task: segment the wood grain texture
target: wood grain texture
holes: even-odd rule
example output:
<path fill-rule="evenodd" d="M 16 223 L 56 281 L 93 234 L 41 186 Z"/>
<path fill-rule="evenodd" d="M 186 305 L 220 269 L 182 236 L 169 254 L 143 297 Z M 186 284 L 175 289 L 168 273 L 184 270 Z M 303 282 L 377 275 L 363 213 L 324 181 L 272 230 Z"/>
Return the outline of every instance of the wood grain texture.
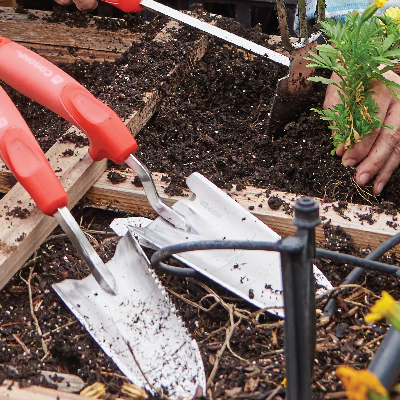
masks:
<path fill-rule="evenodd" d="M 47 388 L 36 386 L 31 386 L 24 388 L 19 388 L 19 383 L 6 380 L 0 387 L 0 400 L 80 400 L 91 399 L 88 397 L 77 394 L 65 392 L 54 389 Z M 119 400 L 119 398 L 114 399 Z"/>
<path fill-rule="evenodd" d="M 56 226 L 56 222 L 54 218 L 43 215 L 20 184 L 15 184 L 15 179 L 3 164 L 0 170 L 0 191 L 7 193 L 0 201 L 0 289 L 5 285 Z M 58 141 L 46 154 L 63 185 L 70 197 L 70 208 L 78 202 L 106 169 L 106 161 L 94 163 L 88 154 L 88 147 L 78 148 L 71 144 Z M 144 126 L 154 113 L 161 98 L 163 90 L 176 84 L 182 76 L 188 73 L 205 53 L 209 40 L 204 36 L 192 45 L 191 50 L 185 56 L 185 60 L 170 71 L 165 71 L 169 78 L 169 82 L 164 84 L 150 92 L 143 94 L 144 106 L 139 110 L 134 111 L 125 122 L 128 127 L 134 135 Z M 174 21 L 170 21 L 153 40 L 164 41 L 170 40 L 170 32 L 174 29 L 179 29 L 179 25 Z M 27 211 L 28 217 L 24 219 L 13 217 L 12 212 L 17 207 Z M 66 157 L 62 154 L 71 147 L 75 154 L 71 157 Z M 46 37 L 53 34 L 51 30 L 42 30 Z M 73 126 L 68 132 L 79 132 Z M 44 41 L 42 37 L 37 40 Z"/>
<path fill-rule="evenodd" d="M 140 40 L 142 33 L 132 33 L 125 29 L 117 32 L 99 30 L 93 21 L 85 28 L 70 27 L 63 23 L 53 23 L 45 20 L 51 16 L 51 12 L 32 10 L 25 14 L 18 13 L 13 9 L 6 7 L 0 7 L 0 36 L 4 36 L 29 48 L 53 62 L 73 62 L 78 59 L 89 62 L 98 61 L 113 61 L 120 56 L 131 46 L 132 42 Z"/>
<path fill-rule="evenodd" d="M 324 203 L 321 199 L 315 198 L 319 205 L 322 222 L 330 222 L 333 227 L 340 226 L 351 236 L 351 242 L 361 248 L 371 247 L 375 248 L 387 239 L 400 231 L 400 227 L 395 226 L 396 217 L 382 213 L 378 213 L 374 207 L 354 204 L 349 203 L 345 209 L 338 207 L 338 203 Z M 117 184 L 112 184 L 105 173 L 95 182 L 83 199 L 93 206 L 105 209 L 112 209 L 131 212 L 151 217 L 156 216 L 149 204 L 142 188 L 135 187 L 132 182 L 135 176 L 132 171 L 128 170 L 122 173 L 126 178 L 124 182 Z M 278 210 L 272 210 L 268 205 L 268 199 L 264 190 L 248 186 L 246 190 L 238 192 L 232 191 L 226 193 L 245 208 L 249 210 L 258 218 L 281 236 L 291 236 L 297 228 L 293 225 L 292 209 L 296 201 L 301 196 L 284 192 L 272 191 L 269 196 L 277 196 L 285 202 Z M 182 198 L 177 196 L 171 197 L 165 195 L 164 190 L 167 185 L 162 179 L 162 174 L 152 173 L 156 187 L 164 201 L 170 205 Z M 321 224 L 316 229 L 316 238 L 318 242 L 325 243 L 325 238 Z M 370 214 L 374 222 L 370 224 L 365 217 Z"/>
<path fill-rule="evenodd" d="M 2 288 L 52 231 L 58 225 L 53 217 L 43 215 L 22 186 L 18 182 L 0 201 L 0 288 Z M 87 151 L 87 147 L 79 148 L 70 143 L 63 143 L 57 142 L 46 154 L 61 183 L 69 195 L 69 209 L 74 206 L 105 170 L 107 165 L 106 161 L 94 163 Z M 15 216 L 15 212 L 18 207 L 26 212 L 26 218 L 22 219 Z M 62 156 L 64 152 L 70 149 L 74 150 L 74 155 L 69 157 Z M 72 132 L 76 128 L 71 128 Z"/>

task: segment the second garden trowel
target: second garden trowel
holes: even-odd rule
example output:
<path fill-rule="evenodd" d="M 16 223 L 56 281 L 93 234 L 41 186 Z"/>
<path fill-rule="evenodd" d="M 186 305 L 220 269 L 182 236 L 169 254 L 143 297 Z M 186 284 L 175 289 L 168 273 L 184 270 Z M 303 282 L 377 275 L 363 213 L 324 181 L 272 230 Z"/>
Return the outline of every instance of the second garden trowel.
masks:
<path fill-rule="evenodd" d="M 139 237 L 141 244 L 159 249 L 173 244 L 206 240 L 278 241 L 280 236 L 199 173 L 194 173 L 187 178 L 187 184 L 193 194 L 191 198 L 183 198 L 175 203 L 172 208 L 181 214 L 190 225 L 195 228 L 190 233 L 177 229 L 160 217 L 145 226 L 143 219 L 135 221 L 131 219 L 128 227 L 131 232 Z M 280 261 L 280 254 L 276 252 L 245 250 L 208 250 L 206 251 L 194 251 L 176 255 L 177 259 L 259 308 L 265 308 L 269 311 L 283 317 L 283 303 Z M 315 267 L 314 272 L 318 285 L 328 289 L 332 287 L 324 275 Z M 117 224 L 116 220 L 111 226 L 114 230 Z"/>
<path fill-rule="evenodd" d="M 123 373 L 135 384 L 147 389 L 154 394 L 167 394 L 170 399 L 194 398 L 200 387 L 205 392 L 205 372 L 200 352 L 196 341 L 191 339 L 167 294 L 156 276 L 149 267 L 149 261 L 134 237 L 128 232 L 118 243 L 114 257 L 105 265 L 115 278 L 118 291 L 115 296 L 102 289 L 92 275 L 80 280 L 67 280 L 53 285 L 54 289 L 108 356 L 110 356 Z"/>
<path fill-rule="evenodd" d="M 66 280 L 53 286 L 58 294 L 103 349 L 114 361 L 132 382 L 154 393 L 167 390 L 170 398 L 177 399 L 195 396 L 199 387 L 205 390 L 205 373 L 200 353 L 196 342 L 191 339 L 167 295 L 154 273 L 149 269 L 149 261 L 135 240 L 129 233 L 119 241 L 114 257 L 105 265 L 68 210 L 68 196 L 51 167 L 46 157 L 20 114 L 4 90 L 0 86 L 0 156 L 35 201 L 39 209 L 45 214 L 50 216 L 54 215 L 91 270 L 91 274 L 82 280 Z"/>

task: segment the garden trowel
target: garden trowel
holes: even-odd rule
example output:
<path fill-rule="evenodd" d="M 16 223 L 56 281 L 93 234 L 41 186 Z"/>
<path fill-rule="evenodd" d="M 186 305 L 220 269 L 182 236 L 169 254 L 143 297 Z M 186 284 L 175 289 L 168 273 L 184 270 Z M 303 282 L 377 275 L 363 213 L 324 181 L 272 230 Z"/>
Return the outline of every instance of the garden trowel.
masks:
<path fill-rule="evenodd" d="M 153 0 L 103 0 L 103 1 L 116 7 L 127 13 L 140 12 L 145 8 L 167 16 L 222 40 L 235 45 L 252 53 L 266 57 L 273 61 L 285 66 L 289 66 L 289 58 L 283 55 L 251 41 L 238 36 L 227 31 L 176 10 L 172 8 Z"/>
<path fill-rule="evenodd" d="M 162 394 L 163 389 L 171 399 L 193 398 L 200 387 L 205 393 L 205 374 L 202 359 L 196 341 L 191 339 L 175 309 L 154 273 L 149 266 L 149 262 L 135 238 L 128 232 L 118 243 L 114 257 L 105 265 L 115 277 L 119 294 L 114 296 L 102 290 L 92 275 L 80 280 L 66 280 L 53 286 L 57 293 L 107 354 L 111 357 L 123 373 L 134 383 L 149 390 L 154 394 Z"/>
<path fill-rule="evenodd" d="M 97 99 L 73 78 L 49 61 L 32 51 L 6 38 L 0 36 L 0 79 L 21 93 L 56 113 L 80 129 L 89 137 L 89 155 L 97 162 L 107 157 L 117 164 L 127 164 L 136 172 L 141 180 L 149 202 L 156 212 L 178 228 L 186 230 L 190 228 L 181 216 L 165 204 L 160 198 L 156 190 L 150 173 L 144 165 L 134 156 L 137 146 L 136 141 L 125 124 L 112 109 Z"/>
<path fill-rule="evenodd" d="M 128 227 L 131 232 L 138 237 L 141 244 L 159 249 L 173 244 L 207 240 L 230 240 L 263 241 L 277 242 L 281 237 L 199 173 L 194 173 L 187 178 L 187 185 L 193 193 L 191 197 L 180 199 L 171 207 L 181 214 L 195 230 L 188 232 L 176 229 L 162 218 L 158 218 L 148 224 L 142 219 L 129 218 Z M 174 256 L 180 261 L 224 287 L 257 307 L 267 310 L 283 317 L 283 303 L 280 261 L 280 254 L 276 252 L 240 250 L 208 250 L 187 252 Z M 325 289 L 332 287 L 328 280 L 315 266 L 314 272 L 318 285 Z M 115 231 L 118 224 L 123 223 L 123 219 L 114 221 L 111 226 Z"/>
<path fill-rule="evenodd" d="M 310 50 L 314 50 L 321 35 L 317 34 L 308 39 L 303 39 L 294 44 L 290 43 L 287 26 L 285 26 L 287 32 L 283 33 L 283 28 L 280 21 L 286 17 L 286 11 L 279 21 L 282 39 L 285 49 L 291 54 L 290 58 L 260 45 L 201 20 L 193 17 L 153 0 L 102 0 L 126 12 L 140 12 L 145 8 L 160 13 L 229 43 L 246 50 L 254 54 L 266 57 L 272 61 L 289 67 L 289 73 L 278 81 L 270 112 L 269 125 L 269 131 L 273 134 L 283 130 L 284 126 L 305 107 L 309 94 L 313 87 L 313 83 L 306 80 L 315 70 L 306 67 L 307 63 L 304 58 Z M 278 13 L 284 7 L 284 3 L 278 7 Z"/>
<path fill-rule="evenodd" d="M 323 42 L 323 37 L 319 34 L 312 37 L 308 43 L 301 41 L 293 45 L 289 73 L 284 77 L 279 79 L 272 103 L 268 125 L 268 131 L 272 134 L 279 134 L 288 122 L 293 121 L 296 116 L 307 108 L 309 103 L 309 98 L 314 86 L 313 82 L 306 80 L 315 73 L 315 68 L 306 67 L 308 62 L 304 58 L 309 56 L 309 51 L 315 51 L 316 46 Z"/>
<path fill-rule="evenodd" d="M 285 50 L 289 52 L 290 56 L 290 64 L 289 73 L 284 77 L 279 79 L 274 97 L 272 102 L 268 124 L 268 131 L 273 135 L 278 136 L 283 134 L 285 125 L 289 122 L 294 120 L 300 113 L 309 107 L 309 99 L 314 86 L 313 82 L 309 81 L 308 78 L 315 75 L 316 69 L 307 66 L 308 62 L 305 58 L 309 56 L 310 51 L 315 52 L 317 45 L 326 42 L 320 31 L 309 35 L 307 23 L 306 8 L 306 3 L 303 1 L 298 3 L 299 40 L 293 43 L 290 38 L 287 17 L 285 0 L 276 0 L 277 15 L 281 39 Z M 318 20 L 325 18 L 325 4 L 324 0 L 318 0 Z"/>
<path fill-rule="evenodd" d="M 54 289 L 98 343 L 133 383 L 146 388 L 154 394 L 161 393 L 164 389 L 172 399 L 193 398 L 199 388 L 205 391 L 205 374 L 200 352 L 196 342 L 190 338 L 172 303 L 155 275 L 149 268 L 149 261 L 134 238 L 129 233 L 118 242 L 114 257 L 107 264 L 103 263 L 68 210 L 68 196 L 51 167 L 46 157 L 20 114 L 4 90 L 0 86 L 0 156 L 35 201 L 40 210 L 47 215 L 55 217 L 90 268 L 92 274 L 81 280 L 67 280 L 53 285 Z"/>

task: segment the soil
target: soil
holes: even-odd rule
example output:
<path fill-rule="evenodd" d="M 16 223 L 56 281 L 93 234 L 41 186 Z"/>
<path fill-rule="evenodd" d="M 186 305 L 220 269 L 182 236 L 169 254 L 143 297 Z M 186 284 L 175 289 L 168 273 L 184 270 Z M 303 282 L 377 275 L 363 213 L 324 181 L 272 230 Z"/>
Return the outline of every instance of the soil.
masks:
<path fill-rule="evenodd" d="M 166 192 L 173 194 L 183 193 L 185 177 L 197 170 L 221 188 L 245 189 L 249 185 L 264 188 L 267 194 L 273 189 L 321 197 L 338 203 L 338 210 L 345 207 L 347 201 L 380 203 L 395 214 L 397 203 L 398 171 L 394 175 L 379 200 L 373 198 L 366 189 L 355 186 L 352 170 L 343 168 L 339 159 L 329 155 L 332 148 L 327 127 L 314 113 L 303 112 L 287 125 L 283 135 L 272 137 L 268 131 L 268 115 L 277 80 L 285 74 L 285 68 L 226 46 L 214 39 L 207 53 L 192 72 L 175 88 L 165 86 L 165 99 L 154 116 L 137 137 L 139 145 L 138 154 L 151 171 L 162 172 L 170 182 Z M 106 383 L 109 399 L 119 395 L 124 378 L 114 364 L 101 350 L 51 288 L 51 284 L 69 278 L 80 279 L 90 272 L 58 227 L 0 293 L 0 378 L 18 380 L 23 385 L 45 385 L 39 371 L 46 370 L 79 375 L 87 385 L 99 381 Z M 227 303 L 231 303 L 242 316 L 230 340 L 230 350 L 226 349 L 209 390 L 204 395 L 209 399 L 265 399 L 279 386 L 285 375 L 283 348 L 283 321 L 251 307 L 207 280 L 201 281 L 161 275 L 163 284 L 176 294 L 170 294 L 191 334 L 199 344 L 208 377 L 218 361 L 216 355 L 225 342 L 225 328 L 231 326 Z M 313 380 L 313 398 L 322 400 L 329 393 L 343 390 L 334 373 L 335 366 L 343 364 L 366 368 L 388 328 L 384 323 L 366 326 L 362 318 L 383 289 L 400 299 L 399 280 L 377 273 L 368 273 L 350 292 L 339 291 L 334 295 L 339 307 L 331 321 L 321 315 L 327 296 L 317 298 L 317 342 Z M 150 25 L 137 21 L 137 29 L 146 30 L 145 39 L 114 63 L 90 64 L 80 61 L 62 67 L 124 118 L 142 104 L 141 94 L 169 79 L 163 74 L 179 61 L 198 33 L 187 27 L 178 32 L 176 41 L 155 45 L 150 40 L 165 22 L 165 18 L 156 18 Z M 75 217 L 90 236 L 93 245 L 105 262 L 112 257 L 117 239 L 108 227 L 111 221 L 126 214 L 88 208 L 78 205 L 73 211 Z M 48 149 L 68 126 L 66 122 L 6 86 L 44 150 Z M 332 227 L 327 221 L 324 225 L 325 248 L 365 257 L 371 249 L 359 249 L 352 245 L 350 236 L 339 227 Z M 320 259 L 315 262 L 335 286 L 341 283 L 352 268 Z M 267 37 L 257 27 L 250 31 L 239 30 L 253 40 L 265 45 Z M 380 261 L 398 265 L 397 255 L 388 252 Z M 282 200 L 272 195 L 268 202 L 272 209 L 282 207 Z M 316 88 L 314 105 L 321 105 L 323 90 Z M 239 29 L 237 24 L 223 19 L 224 28 Z M 114 169 L 109 178 L 116 184 L 122 179 Z M 12 211 L 23 217 L 23 210 L 17 207 Z M 212 301 L 208 289 L 216 291 Z"/>

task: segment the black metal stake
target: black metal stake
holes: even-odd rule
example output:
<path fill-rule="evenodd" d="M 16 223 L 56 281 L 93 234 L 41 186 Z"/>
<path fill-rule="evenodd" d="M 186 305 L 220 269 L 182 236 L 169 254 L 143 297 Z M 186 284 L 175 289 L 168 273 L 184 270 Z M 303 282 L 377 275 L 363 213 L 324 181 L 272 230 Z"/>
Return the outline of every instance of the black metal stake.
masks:
<path fill-rule="evenodd" d="M 396 234 L 384 242 L 380 245 L 373 251 L 364 258 L 367 260 L 376 260 L 389 250 L 400 242 L 400 233 Z M 355 283 L 362 274 L 365 268 L 357 267 L 351 271 L 341 285 L 346 285 Z M 333 315 L 336 308 L 336 303 L 335 299 L 330 299 L 328 303 L 324 309 L 324 315 L 332 318 Z"/>
<path fill-rule="evenodd" d="M 390 328 L 368 367 L 368 370 L 375 374 L 379 379 L 383 386 L 389 391 L 392 389 L 400 374 L 400 332 L 398 331 L 392 326 Z"/>
<path fill-rule="evenodd" d="M 298 200 L 295 205 L 294 223 L 298 228 L 295 236 L 282 239 L 282 247 L 290 248 L 300 241 L 305 245 L 299 252 L 291 252 L 281 249 L 282 272 L 285 320 L 285 334 L 284 339 L 286 374 L 287 381 L 286 400 L 311 400 L 312 396 L 311 388 L 312 372 L 314 362 L 316 333 L 315 292 L 315 287 L 313 271 L 313 263 L 315 256 L 315 228 L 320 222 L 317 202 L 310 198 L 305 197 Z"/>

